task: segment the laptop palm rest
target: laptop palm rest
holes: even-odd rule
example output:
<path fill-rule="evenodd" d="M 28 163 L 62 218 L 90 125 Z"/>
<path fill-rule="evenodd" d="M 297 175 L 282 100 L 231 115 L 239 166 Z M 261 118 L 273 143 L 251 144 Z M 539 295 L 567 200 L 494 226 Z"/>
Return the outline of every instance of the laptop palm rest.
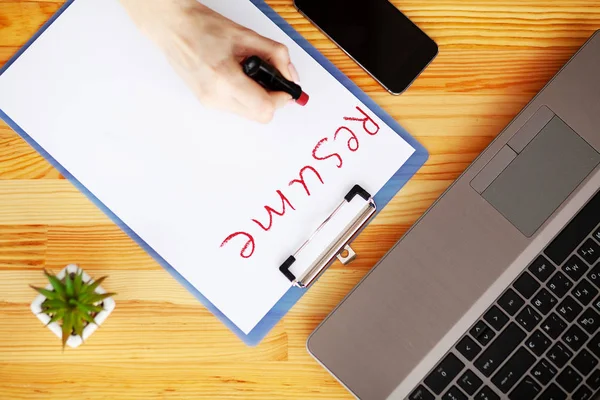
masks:
<path fill-rule="evenodd" d="M 600 154 L 550 110 L 544 106 L 530 121 L 538 124 L 542 121 L 549 120 L 546 124 L 537 129 L 537 133 L 531 131 L 532 124 L 526 124 L 482 171 L 472 184 L 491 205 L 516 227 L 525 237 L 531 237 L 600 163 Z M 481 177 L 488 178 L 496 176 L 486 187 L 482 187 Z M 524 138 L 530 142 L 523 143 Z"/>

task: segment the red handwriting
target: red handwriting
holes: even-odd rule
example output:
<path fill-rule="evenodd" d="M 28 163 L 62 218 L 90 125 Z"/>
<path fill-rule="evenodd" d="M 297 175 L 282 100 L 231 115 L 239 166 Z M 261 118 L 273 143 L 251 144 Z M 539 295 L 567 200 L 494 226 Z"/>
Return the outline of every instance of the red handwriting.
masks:
<path fill-rule="evenodd" d="M 376 135 L 379 131 L 379 125 L 361 109 L 358 106 L 357 109 L 364 117 L 365 118 L 344 117 L 344 120 L 349 121 L 358 121 L 363 122 L 363 127 L 366 132 L 370 135 Z M 375 131 L 372 131 L 367 128 L 367 123 L 368 123 L 370 122 L 375 129 Z"/>
<path fill-rule="evenodd" d="M 350 151 L 355 152 L 359 149 L 359 142 L 357 137 L 352 130 L 344 126 L 345 127 L 340 127 L 336 132 L 334 136 L 334 140 L 337 140 L 338 134 L 344 130 L 350 133 L 351 136 L 347 143 Z M 354 143 L 354 146 L 352 146 L 352 143 Z"/>
<path fill-rule="evenodd" d="M 296 179 L 291 181 L 288 186 L 291 186 L 296 183 L 300 183 L 302 185 L 306 192 L 308 196 L 311 196 L 311 194 L 307 184 L 304 177 L 304 172 L 307 170 L 311 170 L 316 176 L 320 181 L 323 185 L 325 183 L 324 182 L 321 176 L 317 170 L 311 166 L 305 166 L 305 167 L 301 169 L 299 174 L 300 178 L 301 179 Z"/>
<path fill-rule="evenodd" d="M 225 246 L 233 239 L 239 236 L 245 236 L 247 240 L 240 252 L 240 256 L 243 258 L 249 258 L 253 255 L 255 248 L 255 242 L 253 236 L 245 232 L 237 232 L 230 235 L 222 242 L 221 247 Z M 250 253 L 246 252 L 250 246 Z"/>
<path fill-rule="evenodd" d="M 282 211 L 278 212 L 268 205 L 264 207 L 268 214 L 269 222 L 268 226 L 263 225 L 262 223 L 255 219 L 251 220 L 261 227 L 264 231 L 268 231 L 271 229 L 273 222 L 273 214 L 280 216 L 284 216 L 286 212 L 286 203 L 292 210 L 296 210 L 295 209 L 284 194 L 279 190 L 277 190 L 277 194 L 278 194 L 282 202 Z"/>
<path fill-rule="evenodd" d="M 255 219 L 250 220 L 261 228 L 263 232 L 269 232 L 275 223 L 274 216 L 284 217 L 287 211 L 286 206 L 293 210 L 296 210 L 286 195 L 280 190 L 275 191 L 281 201 L 281 211 L 278 211 L 270 206 L 264 206 L 268 216 L 268 226 Z M 221 247 L 225 247 L 235 239 L 241 236 L 246 240 L 243 245 L 240 252 L 240 256 L 245 259 L 251 258 L 255 252 L 256 246 L 255 235 L 249 233 L 250 229 L 247 231 L 242 231 L 231 234 L 222 242 Z M 355 108 L 363 117 L 343 117 L 344 120 L 350 122 L 360 122 L 365 133 L 371 136 L 375 136 L 380 130 L 379 125 L 364 111 L 359 107 Z M 318 170 L 313 166 L 308 165 L 303 167 L 299 172 L 299 179 L 290 180 L 289 187 L 300 184 L 309 198 L 312 194 L 304 175 L 307 171 L 311 171 L 321 183 L 322 185 L 326 184 Z M 330 140 L 327 137 L 322 139 L 317 143 L 312 152 L 312 157 L 318 162 L 322 162 L 332 158 L 338 159 L 336 166 L 339 170 L 344 165 L 342 157 L 339 153 L 332 152 L 324 156 L 319 150 L 325 144 Z M 360 147 L 359 138 L 351 128 L 343 125 L 336 130 L 333 136 L 333 143 L 337 140 L 339 135 L 348 134 L 349 138 L 346 144 L 349 151 L 353 153 L 357 152 Z"/>
<path fill-rule="evenodd" d="M 326 156 L 321 157 L 316 154 L 319 149 L 322 145 L 328 141 L 328 138 L 322 138 L 317 144 L 313 150 L 312 154 L 314 159 L 315 159 L 319 161 L 323 161 L 328 159 L 332 157 L 336 157 L 338 160 L 337 168 L 341 168 L 343 165 L 343 161 L 340 155 L 336 153 L 333 153 Z"/>

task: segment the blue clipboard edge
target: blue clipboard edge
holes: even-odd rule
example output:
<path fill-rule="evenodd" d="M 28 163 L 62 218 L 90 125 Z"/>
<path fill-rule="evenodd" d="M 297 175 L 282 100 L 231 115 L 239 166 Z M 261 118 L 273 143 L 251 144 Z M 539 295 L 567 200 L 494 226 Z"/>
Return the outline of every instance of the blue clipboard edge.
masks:
<path fill-rule="evenodd" d="M 32 138 L 0 108 L 0 117 L 32 147 L 112 220 L 120 228 L 149 254 L 169 273 L 248 346 L 257 346 L 272 329 L 307 291 L 293 287 L 289 290 L 248 335 L 243 332 L 181 275 L 134 231 L 128 226 Z M 374 197 L 380 212 L 414 174 L 424 165 L 429 156 L 425 148 L 368 96 L 267 4 L 262 0 L 249 0 L 330 73 L 334 77 L 383 121 L 394 130 L 416 150 L 402 167 Z M 67 0 L 60 8 L 0 70 L 0 76 L 12 65 L 75 0 Z"/>

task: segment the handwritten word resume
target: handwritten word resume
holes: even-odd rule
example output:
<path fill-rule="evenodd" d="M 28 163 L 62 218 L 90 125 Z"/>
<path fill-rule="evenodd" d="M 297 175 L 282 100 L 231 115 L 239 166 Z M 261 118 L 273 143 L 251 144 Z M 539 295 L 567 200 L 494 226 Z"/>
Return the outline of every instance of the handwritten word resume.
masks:
<path fill-rule="evenodd" d="M 148 251 L 154 252 L 205 297 L 244 333 L 249 333 L 290 288 L 290 283 L 278 270 L 279 265 L 302 244 L 356 183 L 375 195 L 413 154 L 414 149 L 352 94 L 248 0 L 210 0 L 203 3 L 235 21 L 288 46 L 293 61 L 300 73 L 302 87 L 312 98 L 306 107 L 291 105 L 280 111 L 270 125 L 262 125 L 203 107 L 168 64 L 162 53 L 136 29 L 117 0 L 76 0 L 0 77 L 0 107 L 29 137 L 63 167 L 104 210 L 117 217 Z M 299 262 L 293 268 L 308 268 L 309 260 Z"/>

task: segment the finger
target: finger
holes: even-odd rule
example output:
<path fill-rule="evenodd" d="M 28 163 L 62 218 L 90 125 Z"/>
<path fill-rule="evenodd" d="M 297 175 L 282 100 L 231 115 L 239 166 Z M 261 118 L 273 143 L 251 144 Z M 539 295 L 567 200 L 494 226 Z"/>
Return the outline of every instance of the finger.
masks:
<path fill-rule="evenodd" d="M 245 35 L 242 41 L 244 56 L 257 55 L 277 68 L 286 79 L 294 81 L 298 81 L 297 73 L 295 73 L 295 69 L 292 65 L 288 48 L 283 44 L 272 40 L 253 32 L 253 34 Z"/>
<path fill-rule="evenodd" d="M 293 100 L 292 96 L 285 92 L 268 92 L 254 81 L 249 78 L 245 74 L 241 74 L 244 81 L 250 81 L 249 87 L 254 88 L 258 87 L 258 90 L 267 97 L 261 100 L 244 90 L 243 86 L 237 85 L 231 92 L 232 98 L 245 109 L 237 113 L 243 115 L 247 118 L 263 123 L 269 123 L 273 118 L 275 111 L 284 107 Z"/>
<path fill-rule="evenodd" d="M 285 92 L 271 92 L 270 95 L 276 110 L 282 108 L 286 106 L 293 100 L 292 96 Z"/>
<path fill-rule="evenodd" d="M 265 124 L 269 123 L 273 117 L 273 113 L 269 114 L 265 113 L 256 113 L 253 109 L 249 108 L 240 102 L 238 99 L 232 97 L 227 100 L 228 107 L 228 111 L 238 115 L 246 119 L 256 122 L 260 123 Z"/>
<path fill-rule="evenodd" d="M 228 87 L 227 91 L 231 97 L 235 99 L 252 113 L 255 115 L 255 119 L 262 121 L 270 121 L 274 113 L 276 106 L 276 100 L 279 101 L 278 97 L 274 97 L 269 93 L 259 84 L 244 74 L 239 64 L 234 62 L 230 70 L 226 79 L 226 83 Z"/>
<path fill-rule="evenodd" d="M 240 103 L 240 101 L 228 94 L 221 94 L 223 95 L 213 96 L 209 98 L 205 98 L 201 103 L 207 108 L 224 112 L 230 114 L 234 114 L 249 120 L 261 123 L 267 123 L 271 121 L 266 114 L 258 114 L 253 110 Z"/>
<path fill-rule="evenodd" d="M 286 106 L 291 100 L 291 96 L 285 93 L 273 93 L 273 101 L 275 105 L 273 112 L 269 113 L 261 112 L 263 113 L 257 113 L 254 108 L 250 108 L 243 104 L 237 99 L 233 97 L 221 96 L 218 98 L 212 98 L 211 100 L 204 103 L 206 107 L 230 113 L 236 114 L 246 119 L 260 123 L 265 124 L 269 123 L 273 119 L 275 110 Z"/>
<path fill-rule="evenodd" d="M 277 110 L 282 108 L 289 104 L 292 98 L 289 94 L 280 92 L 271 94 L 274 106 L 269 112 L 262 112 L 258 113 L 253 109 L 247 107 L 236 99 L 232 97 L 233 104 L 231 108 L 235 113 L 247 119 L 255 121 L 264 124 L 270 123 L 273 119 Z"/>
<path fill-rule="evenodd" d="M 274 116 L 274 107 L 272 112 L 266 112 L 256 113 L 253 108 L 248 108 L 245 104 L 241 103 L 238 99 L 232 97 L 227 100 L 227 111 L 238 115 L 248 120 L 263 124 L 267 124 L 271 122 Z"/>
<path fill-rule="evenodd" d="M 216 85 L 218 86 L 207 92 L 202 92 L 194 91 L 201 105 L 208 109 L 224 112 L 230 114 L 236 114 L 244 118 L 256 121 L 259 119 L 256 112 L 251 111 L 248 107 L 243 106 L 240 101 L 233 97 L 231 92 L 227 85 Z M 224 80 L 220 79 L 218 80 L 222 82 Z"/>

